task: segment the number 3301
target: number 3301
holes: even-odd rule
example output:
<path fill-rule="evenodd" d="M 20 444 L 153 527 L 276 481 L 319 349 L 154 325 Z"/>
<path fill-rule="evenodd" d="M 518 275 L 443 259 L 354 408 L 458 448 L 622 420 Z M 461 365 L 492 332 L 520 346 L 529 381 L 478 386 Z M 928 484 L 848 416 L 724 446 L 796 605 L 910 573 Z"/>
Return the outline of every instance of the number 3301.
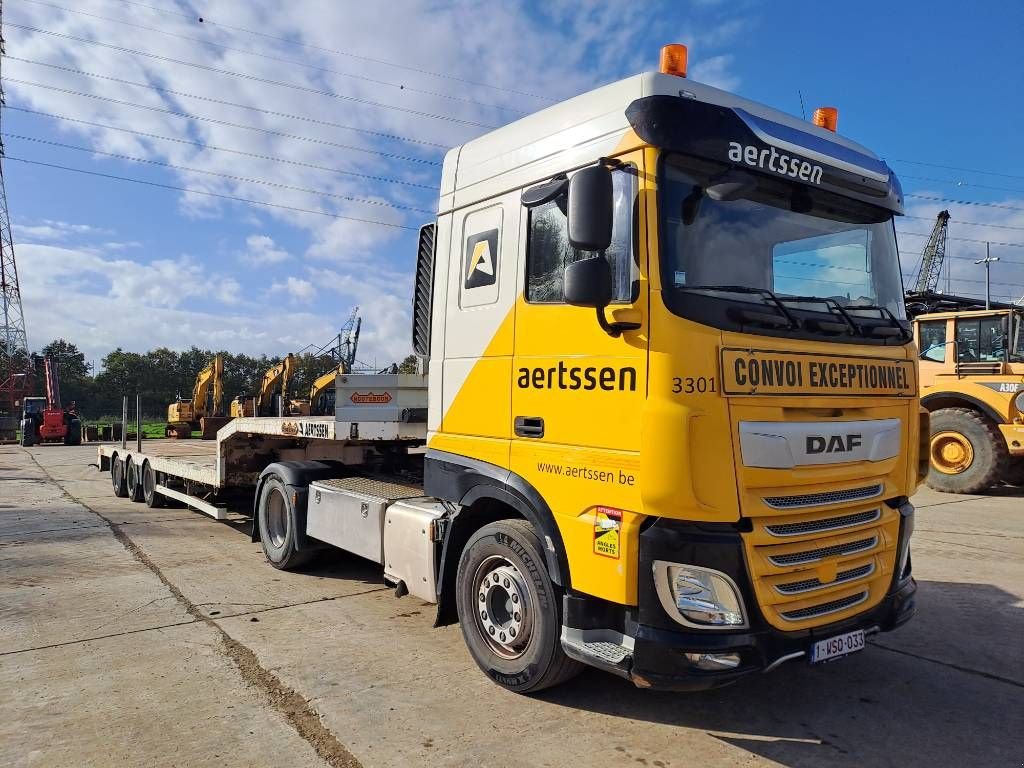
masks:
<path fill-rule="evenodd" d="M 686 394 L 699 393 L 716 392 L 716 383 L 714 377 L 676 377 L 672 379 L 672 392 L 676 394 L 684 393 Z"/>

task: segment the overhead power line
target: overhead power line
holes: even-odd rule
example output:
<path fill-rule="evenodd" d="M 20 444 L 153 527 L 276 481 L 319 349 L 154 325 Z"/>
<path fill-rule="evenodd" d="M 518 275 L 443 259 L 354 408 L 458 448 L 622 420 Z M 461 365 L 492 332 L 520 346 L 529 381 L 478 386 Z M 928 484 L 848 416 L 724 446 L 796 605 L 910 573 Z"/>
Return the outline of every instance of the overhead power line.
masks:
<path fill-rule="evenodd" d="M 331 167 L 270 155 L 263 154 L 158 134 L 55 114 L 8 104 L 4 109 L 12 110 L 62 121 L 164 141 L 191 146 L 204 150 L 229 153 L 251 158 L 364 179 L 367 180 L 428 190 L 436 190 L 436 185 L 425 184 Z"/>
<path fill-rule="evenodd" d="M 398 229 L 418 231 L 417 227 L 339 214 L 327 211 L 255 200 L 232 195 L 201 190 L 94 171 L 8 155 L 4 155 L 6 160 L 98 177 L 147 186 L 222 199 L 249 204 L 323 216 L 338 219 L 355 221 Z"/>
<path fill-rule="evenodd" d="M 1024 243 L 1005 242 L 1001 242 L 972 238 L 966 238 L 955 236 L 948 236 L 946 239 L 965 242 L 979 243 L 983 244 L 987 242 L 994 246 L 1017 247 L 1024 247 Z M 928 238 L 930 234 L 896 230 L 896 234 L 915 237 Z"/>
<path fill-rule="evenodd" d="M 16 61 L 57 70 L 95 79 L 103 80 L 155 91 L 161 93 L 237 108 L 277 117 L 282 117 L 327 127 L 369 135 L 376 137 L 443 149 L 447 149 L 447 145 L 400 135 L 347 125 L 313 117 L 272 110 L 264 108 L 171 89 L 158 85 L 133 81 L 56 64 L 12 56 L 6 56 L 8 60 Z"/>
<path fill-rule="evenodd" d="M 214 124 L 262 133 L 268 135 L 359 152 L 379 157 L 426 165 L 439 166 L 439 162 L 416 157 L 402 155 L 350 145 L 319 138 L 300 135 L 204 116 L 112 98 L 41 83 L 13 78 L 4 78 L 5 82 L 40 88 L 57 92 L 153 112 Z"/>
<path fill-rule="evenodd" d="M 270 180 L 245 177 L 209 170 L 188 167 L 156 160 L 102 151 L 94 148 L 78 146 L 49 140 L 4 132 L 2 136 L 8 139 L 14 139 L 123 160 L 157 166 L 179 171 L 209 175 L 240 182 L 256 184 L 281 189 L 335 198 L 358 203 L 433 214 L 433 210 L 409 206 L 378 200 L 322 191 L 275 182 Z"/>
<path fill-rule="evenodd" d="M 956 199 L 927 195 L 915 194 L 907 194 L 904 196 L 918 199 L 955 204 L 976 206 L 996 208 L 1006 210 L 1019 211 L 1024 212 L 1024 207 L 1012 206 L 1003 204 L 986 202 L 970 200 Z"/>
<path fill-rule="evenodd" d="M 964 167 L 947 165 L 931 162 L 892 158 L 891 162 L 903 163 L 922 166 L 933 167 L 948 170 L 970 173 L 995 176 L 1007 178 L 1024 180 L 1024 175 L 1008 174 L 1001 172 L 990 171 Z"/>
<path fill-rule="evenodd" d="M 978 222 L 951 218 L 950 221 L 959 224 L 971 226 L 987 227 L 1010 230 L 1024 231 L 1024 226 L 1008 225 L 1002 224 Z M 913 216 L 907 215 L 903 218 L 914 220 L 931 221 L 931 218 L 927 217 Z"/>
<path fill-rule="evenodd" d="M 556 100 L 549 97 L 529 92 L 495 85 L 491 83 L 473 80 L 409 65 L 317 45 L 217 21 L 205 16 L 197 16 L 169 9 L 154 6 L 132 0 L 118 0 L 123 4 L 147 9 L 155 12 L 182 18 L 194 23 L 200 23 L 206 26 L 215 26 L 234 31 L 303 48 L 396 68 L 442 79 L 537 99 L 551 103 Z"/>
<path fill-rule="evenodd" d="M 993 191 L 1008 192 L 1018 194 L 1024 194 L 1024 190 L 999 186 L 975 183 L 958 180 L 954 180 L 920 176 L 905 174 L 900 174 L 899 179 L 912 179 L 916 181 L 922 181 L 947 185 L 955 186 L 959 188 L 968 187 Z"/>
<path fill-rule="evenodd" d="M 525 113 L 512 107 L 480 101 L 467 97 L 419 88 L 402 83 L 391 82 L 320 66 L 303 61 L 230 46 L 215 42 L 135 23 L 120 19 L 103 16 L 41 0 L 23 0 L 36 5 L 43 6 L 78 15 L 191 42 L 225 51 L 239 53 L 272 61 L 301 67 L 311 70 L 359 80 L 396 89 L 474 105 L 479 107 L 506 111 L 520 115 Z"/>
<path fill-rule="evenodd" d="M 286 88 L 314 95 L 397 111 L 416 116 L 481 128 L 495 128 L 499 126 L 449 115 L 442 115 L 344 94 L 294 83 L 266 78 L 244 72 L 221 68 L 112 44 L 88 38 L 58 32 L 28 25 L 8 23 L 8 27 L 96 46 L 119 52 L 174 64 L 263 84 Z"/>

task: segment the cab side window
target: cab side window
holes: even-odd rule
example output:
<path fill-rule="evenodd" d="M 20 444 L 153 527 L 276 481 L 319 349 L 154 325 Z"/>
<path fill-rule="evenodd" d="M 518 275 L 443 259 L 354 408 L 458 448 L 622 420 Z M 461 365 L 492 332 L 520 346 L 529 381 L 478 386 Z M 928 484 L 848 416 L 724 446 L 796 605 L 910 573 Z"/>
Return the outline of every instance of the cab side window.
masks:
<path fill-rule="evenodd" d="M 1001 316 L 983 318 L 956 320 L 956 337 L 958 352 L 958 362 L 1000 362 L 1006 359 L 1006 340 Z"/>
<path fill-rule="evenodd" d="M 935 320 L 920 323 L 920 358 L 926 360 L 937 362 L 946 362 L 946 320 Z"/>
<path fill-rule="evenodd" d="M 565 266 L 593 254 L 576 250 L 569 244 L 565 211 L 566 199 L 562 197 L 532 209 L 529 214 L 529 229 L 527 251 L 527 267 L 526 300 L 533 303 L 564 303 L 563 282 Z M 604 253 L 611 266 L 613 281 L 613 303 L 632 303 L 638 288 L 634 251 L 633 221 L 636 196 L 636 168 L 629 167 L 613 171 L 614 216 L 611 247 Z"/>

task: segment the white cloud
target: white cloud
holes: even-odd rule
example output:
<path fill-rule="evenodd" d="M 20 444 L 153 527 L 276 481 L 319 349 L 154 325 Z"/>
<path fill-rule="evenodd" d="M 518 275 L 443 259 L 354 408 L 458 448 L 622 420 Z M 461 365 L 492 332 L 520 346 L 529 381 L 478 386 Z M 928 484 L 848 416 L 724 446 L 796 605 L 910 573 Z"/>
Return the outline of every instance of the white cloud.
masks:
<path fill-rule="evenodd" d="M 251 235 L 246 238 L 247 249 L 241 256 L 242 260 L 249 264 L 260 265 L 278 264 L 291 259 L 291 254 L 284 250 L 276 247 L 274 240 L 268 235 Z"/>
<path fill-rule="evenodd" d="M 316 295 L 316 289 L 310 281 L 292 276 L 288 276 L 283 282 L 274 282 L 269 289 L 273 293 L 285 293 L 294 301 L 309 301 Z"/>

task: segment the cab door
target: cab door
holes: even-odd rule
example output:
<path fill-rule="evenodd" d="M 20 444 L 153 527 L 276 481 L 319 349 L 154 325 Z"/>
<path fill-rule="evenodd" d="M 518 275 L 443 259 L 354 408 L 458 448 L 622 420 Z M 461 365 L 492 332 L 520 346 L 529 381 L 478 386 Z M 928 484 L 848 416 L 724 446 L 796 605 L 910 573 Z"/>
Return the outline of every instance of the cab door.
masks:
<path fill-rule="evenodd" d="M 613 338 L 600 327 L 594 309 L 569 306 L 563 299 L 563 280 L 566 265 L 594 254 L 574 251 L 568 243 L 564 199 L 521 211 L 521 240 L 526 246 L 520 270 L 521 292 L 515 316 L 515 348 L 512 366 L 512 417 L 511 470 L 533 485 L 552 510 L 567 550 L 573 587 L 609 599 L 627 603 L 636 581 L 623 577 L 636 569 L 625 566 L 635 542 L 628 530 L 639 525 L 638 475 L 641 413 L 647 392 L 648 304 L 646 250 L 639 192 L 642 155 L 638 152 L 623 159 L 627 164 L 613 171 L 615 210 L 612 245 L 605 254 L 613 272 L 614 302 L 605 310 L 608 320 L 638 322 L 640 327 Z"/>

